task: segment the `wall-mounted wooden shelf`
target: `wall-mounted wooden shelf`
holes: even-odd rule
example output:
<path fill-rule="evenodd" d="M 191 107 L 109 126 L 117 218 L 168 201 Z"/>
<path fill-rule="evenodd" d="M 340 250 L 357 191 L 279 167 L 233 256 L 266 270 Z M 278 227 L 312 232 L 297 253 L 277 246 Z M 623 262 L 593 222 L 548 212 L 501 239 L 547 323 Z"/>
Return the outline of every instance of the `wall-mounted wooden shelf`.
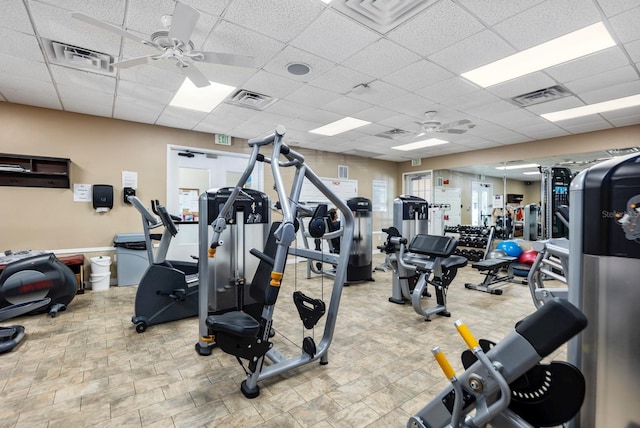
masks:
<path fill-rule="evenodd" d="M 0 153 L 0 186 L 42 187 L 49 188 L 70 188 L 70 159 L 66 158 L 59 158 L 35 156 L 10 154 L 4 154 Z"/>

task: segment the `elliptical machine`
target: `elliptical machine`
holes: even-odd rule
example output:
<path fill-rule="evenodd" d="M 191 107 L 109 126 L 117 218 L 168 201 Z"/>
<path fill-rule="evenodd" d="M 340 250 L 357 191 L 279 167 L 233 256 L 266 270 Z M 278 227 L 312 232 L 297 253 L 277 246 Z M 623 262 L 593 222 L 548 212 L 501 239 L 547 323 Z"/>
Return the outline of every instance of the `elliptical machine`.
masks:
<path fill-rule="evenodd" d="M 166 260 L 166 255 L 172 238 L 178 233 L 178 229 L 172 217 L 158 201 L 152 201 L 152 214 L 136 196 L 129 196 L 129 200 L 142 215 L 144 233 L 149 265 L 138 285 L 135 302 L 135 314 L 131 319 L 138 333 L 145 332 L 148 326 L 198 316 L 198 262 L 174 261 Z M 164 230 L 161 236 L 159 248 L 154 256 L 151 230 L 164 226 Z"/>

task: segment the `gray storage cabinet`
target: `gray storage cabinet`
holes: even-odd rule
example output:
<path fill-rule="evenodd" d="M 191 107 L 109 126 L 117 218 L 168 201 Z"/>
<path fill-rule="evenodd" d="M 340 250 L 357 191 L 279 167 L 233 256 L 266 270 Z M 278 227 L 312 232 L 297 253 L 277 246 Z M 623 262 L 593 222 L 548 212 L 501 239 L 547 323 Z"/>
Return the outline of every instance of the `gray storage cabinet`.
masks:
<path fill-rule="evenodd" d="M 124 233 L 120 234 L 115 234 L 114 243 L 116 250 L 117 282 L 117 286 L 123 286 L 138 285 L 149 265 L 144 234 L 134 233 Z"/>

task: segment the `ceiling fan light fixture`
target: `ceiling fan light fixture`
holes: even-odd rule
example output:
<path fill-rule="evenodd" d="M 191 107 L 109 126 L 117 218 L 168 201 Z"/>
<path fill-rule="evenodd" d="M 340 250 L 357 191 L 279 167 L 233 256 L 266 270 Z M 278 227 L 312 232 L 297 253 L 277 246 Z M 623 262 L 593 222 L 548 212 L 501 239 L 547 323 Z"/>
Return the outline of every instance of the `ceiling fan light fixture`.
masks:
<path fill-rule="evenodd" d="M 174 96 L 169 105 L 176 107 L 203 112 L 210 112 L 222 102 L 228 96 L 237 88 L 215 82 L 210 82 L 209 86 L 201 87 L 197 87 L 189 78 L 185 78 L 181 86 Z"/>

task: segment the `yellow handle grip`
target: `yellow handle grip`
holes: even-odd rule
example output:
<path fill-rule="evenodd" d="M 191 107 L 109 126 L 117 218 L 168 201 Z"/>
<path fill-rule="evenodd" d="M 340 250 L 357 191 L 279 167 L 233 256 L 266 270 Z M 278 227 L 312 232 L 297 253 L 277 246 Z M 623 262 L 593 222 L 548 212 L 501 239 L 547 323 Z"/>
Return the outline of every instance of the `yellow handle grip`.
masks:
<path fill-rule="evenodd" d="M 461 320 L 457 320 L 454 324 L 458 331 L 469 348 L 469 349 L 473 350 L 479 346 L 479 342 L 477 340 L 473 335 L 465 324 Z"/>
<path fill-rule="evenodd" d="M 438 346 L 432 350 L 434 357 L 440 366 L 445 375 L 449 379 L 455 378 L 455 372 L 448 360 L 444 354 Z"/>

